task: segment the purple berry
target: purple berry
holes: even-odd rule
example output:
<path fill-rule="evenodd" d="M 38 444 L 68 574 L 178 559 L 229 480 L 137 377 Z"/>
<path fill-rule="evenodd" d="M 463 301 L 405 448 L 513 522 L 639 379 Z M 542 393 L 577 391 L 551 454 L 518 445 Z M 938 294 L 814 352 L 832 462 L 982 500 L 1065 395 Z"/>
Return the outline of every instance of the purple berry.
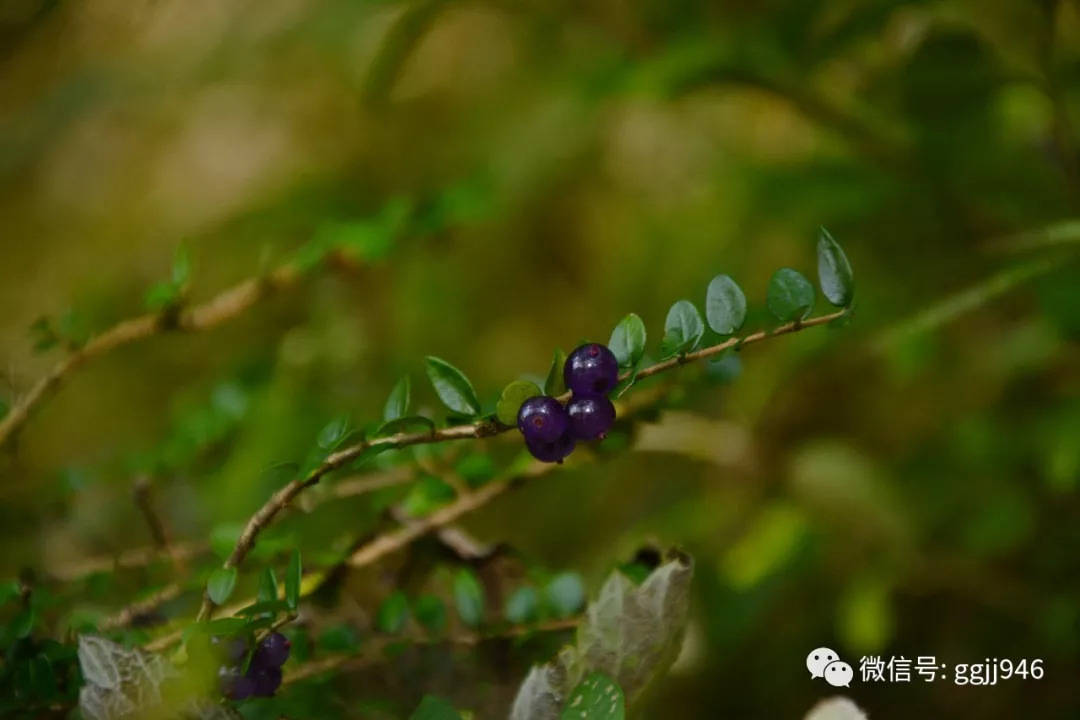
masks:
<path fill-rule="evenodd" d="M 226 666 L 221 668 L 218 673 L 219 685 L 222 695 L 232 700 L 243 700 L 255 695 L 256 684 L 252 677 L 243 675 L 238 666 Z"/>
<path fill-rule="evenodd" d="M 601 396 L 574 396 L 567 406 L 567 411 L 570 418 L 570 432 L 573 438 L 577 440 L 588 441 L 603 438 L 614 422 L 616 414 L 614 406 L 608 398 Z"/>
<path fill-rule="evenodd" d="M 289 656 L 291 645 L 288 639 L 282 633 L 274 632 L 262 640 L 253 657 L 253 663 L 257 662 L 262 667 L 280 667 L 285 663 Z"/>
<path fill-rule="evenodd" d="M 569 423 L 569 419 L 565 409 L 555 398 L 548 396 L 537 396 L 527 399 L 522 405 L 518 414 L 518 426 L 527 441 L 533 441 L 539 443 L 549 443 L 557 440 L 566 433 Z"/>
<path fill-rule="evenodd" d="M 618 383 L 618 363 L 613 353 L 604 345 L 592 343 L 578 347 L 570 354 L 564 367 L 564 380 L 567 387 L 576 395 L 607 395 Z"/>
<path fill-rule="evenodd" d="M 283 676 L 282 671 L 280 667 L 269 667 L 259 669 L 253 672 L 249 668 L 249 677 L 253 684 L 253 695 L 260 697 L 270 697 L 274 695 L 281 684 Z"/>
<path fill-rule="evenodd" d="M 553 441 L 547 442 L 533 440 L 526 436 L 525 441 L 527 448 L 534 457 L 542 462 L 549 462 L 561 463 L 573 450 L 575 446 L 574 440 L 567 433 Z"/>

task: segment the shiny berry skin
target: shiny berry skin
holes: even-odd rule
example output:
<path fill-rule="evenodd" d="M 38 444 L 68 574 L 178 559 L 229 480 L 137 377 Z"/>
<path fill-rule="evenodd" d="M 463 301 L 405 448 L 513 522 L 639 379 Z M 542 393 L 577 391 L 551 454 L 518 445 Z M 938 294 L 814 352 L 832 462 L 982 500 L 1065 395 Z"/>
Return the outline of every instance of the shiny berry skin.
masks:
<path fill-rule="evenodd" d="M 250 679 L 253 683 L 253 695 L 260 697 L 270 697 L 274 695 L 281 684 L 283 675 L 280 667 L 267 667 L 253 672 L 249 670 L 249 675 Z"/>
<path fill-rule="evenodd" d="M 570 418 L 570 434 L 574 439 L 584 441 L 602 439 L 613 424 L 616 416 L 615 408 L 608 398 L 601 396 L 574 396 L 567 406 L 567 411 Z"/>
<path fill-rule="evenodd" d="M 613 353 L 604 345 L 593 343 L 579 346 L 568 357 L 564 367 L 564 380 L 567 388 L 577 395 L 606 395 L 613 390 L 618 381 L 618 363 Z"/>
<path fill-rule="evenodd" d="M 566 433 L 569 423 L 569 419 L 565 409 L 555 398 L 548 396 L 537 396 L 525 400 L 518 413 L 518 427 L 525 437 L 526 441 L 532 441 L 538 443 L 550 443 L 557 440 Z"/>
<path fill-rule="evenodd" d="M 553 441 L 547 442 L 533 440 L 526 436 L 525 441 L 526 446 L 532 455 L 541 462 L 553 463 L 561 463 L 573 450 L 576 444 L 569 434 L 567 433 Z"/>
<path fill-rule="evenodd" d="M 285 663 L 289 656 L 291 645 L 289 641 L 282 633 L 274 632 L 262 640 L 255 652 L 252 663 L 256 663 L 261 667 L 280 667 Z"/>

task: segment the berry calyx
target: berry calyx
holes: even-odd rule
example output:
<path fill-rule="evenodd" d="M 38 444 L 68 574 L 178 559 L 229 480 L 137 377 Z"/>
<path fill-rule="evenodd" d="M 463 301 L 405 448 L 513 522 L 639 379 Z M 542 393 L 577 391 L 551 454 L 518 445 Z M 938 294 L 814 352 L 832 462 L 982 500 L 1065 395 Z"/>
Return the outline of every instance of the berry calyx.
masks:
<path fill-rule="evenodd" d="M 605 346 L 594 342 L 577 347 L 569 356 L 564 366 L 564 383 L 576 395 L 606 395 L 613 390 L 618 381 L 618 363 L 613 353 Z"/>
<path fill-rule="evenodd" d="M 555 398 L 548 396 L 537 396 L 525 400 L 518 413 L 518 427 L 525 437 L 527 442 L 531 441 L 537 443 L 550 443 L 557 440 L 565 434 L 569 424 L 569 419 L 565 409 Z"/>
<path fill-rule="evenodd" d="M 280 667 L 285 663 L 289 656 L 291 645 L 288 639 L 282 634 L 275 631 L 262 640 L 255 652 L 253 659 L 253 664 L 257 663 L 260 667 Z"/>
<path fill-rule="evenodd" d="M 607 397 L 595 396 L 574 396 L 566 407 L 570 420 L 570 433 L 574 439 L 584 441 L 602 439 L 613 424 L 616 416 L 615 408 Z"/>
<path fill-rule="evenodd" d="M 526 446 L 532 455 L 541 462 L 554 463 L 560 463 L 574 450 L 575 442 L 568 432 L 560 437 L 550 442 L 533 440 L 526 436 L 525 440 Z"/>

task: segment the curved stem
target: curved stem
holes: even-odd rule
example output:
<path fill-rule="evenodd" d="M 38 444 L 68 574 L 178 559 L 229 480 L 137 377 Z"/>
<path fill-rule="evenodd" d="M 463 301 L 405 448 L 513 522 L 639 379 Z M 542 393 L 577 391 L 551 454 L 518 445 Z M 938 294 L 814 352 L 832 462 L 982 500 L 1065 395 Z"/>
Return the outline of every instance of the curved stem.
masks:
<path fill-rule="evenodd" d="M 319 483 L 323 477 L 372 449 L 384 447 L 396 449 L 416 445 L 489 437 L 509 431 L 511 427 L 486 419 L 472 424 L 439 429 L 431 432 L 401 433 L 385 437 L 366 440 L 334 453 L 303 478 L 295 478 L 274 494 L 248 521 L 224 567 L 239 567 L 254 546 L 260 532 L 305 489 Z M 485 503 L 505 490 L 502 485 L 487 485 L 433 514 L 428 520 L 402 529 L 393 535 L 377 538 L 372 544 L 378 546 L 360 548 L 348 561 L 351 566 L 366 564 L 422 534 L 453 520 L 463 513 Z M 638 371 L 636 378 L 641 379 L 662 373 L 692 361 L 718 355 L 728 350 L 831 322 L 847 314 L 845 309 L 826 315 L 788 323 L 771 330 L 764 330 L 740 337 L 733 337 L 718 344 L 660 362 Z M 196 621 L 208 620 L 216 606 L 205 591 Z M 620 374 L 620 381 L 631 377 L 633 370 Z M 567 392 L 558 399 L 564 402 L 571 396 Z M 440 522 L 430 521 L 437 516 Z"/>
<path fill-rule="evenodd" d="M 273 293 L 295 285 L 302 276 L 298 270 L 290 266 L 283 266 L 263 277 L 249 279 L 222 292 L 204 303 L 183 310 L 174 318 L 165 313 L 153 313 L 126 320 L 95 336 L 81 347 L 72 351 L 13 405 L 7 415 L 0 419 L 0 447 L 13 439 L 38 408 L 58 391 L 68 376 L 82 365 L 119 347 L 145 338 L 171 331 L 197 332 L 209 329 L 237 317 L 260 300 Z"/>

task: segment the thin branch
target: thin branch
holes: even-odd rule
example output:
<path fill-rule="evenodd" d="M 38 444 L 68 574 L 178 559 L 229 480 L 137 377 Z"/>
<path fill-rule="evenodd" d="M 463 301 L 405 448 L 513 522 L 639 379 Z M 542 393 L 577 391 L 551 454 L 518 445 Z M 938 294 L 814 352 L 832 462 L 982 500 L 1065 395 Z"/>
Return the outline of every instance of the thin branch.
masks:
<path fill-rule="evenodd" d="M 446 636 L 425 635 L 408 638 L 396 636 L 381 638 L 365 646 L 366 652 L 362 655 L 337 655 L 307 663 L 288 672 L 283 679 L 283 683 L 291 683 L 321 674 L 327 671 L 346 668 L 355 669 L 371 665 L 386 657 L 382 651 L 387 645 L 409 642 L 415 645 L 440 643 L 471 646 L 487 641 L 520 637 L 540 633 L 559 632 L 574 629 L 581 623 L 581 617 L 564 618 L 530 625 L 517 625 L 502 629 L 485 633 L 479 632 L 463 632 Z"/>
<path fill-rule="evenodd" d="M 125 551 L 117 555 L 89 557 L 48 572 L 48 577 L 61 582 L 71 582 L 99 572 L 107 572 L 119 569 L 131 569 L 144 567 L 171 556 L 164 553 L 157 547 L 141 547 Z M 179 543 L 172 546 L 171 557 L 188 560 L 210 551 L 209 541 L 194 541 L 189 543 Z"/>
<path fill-rule="evenodd" d="M 10 442 L 40 406 L 59 390 L 67 376 L 84 364 L 121 346 L 146 338 L 171 331 L 196 332 L 207 330 L 236 317 L 267 296 L 295 285 L 302 274 L 293 266 L 283 266 L 262 277 L 249 279 L 222 292 L 204 303 L 181 310 L 174 318 L 165 313 L 151 313 L 123 321 L 90 339 L 87 343 L 71 352 L 43 377 L 17 402 L 13 404 L 7 415 L 0 419 L 0 446 Z"/>
<path fill-rule="evenodd" d="M 130 625 L 138 618 L 153 612 L 162 605 L 178 597 L 183 590 L 177 582 L 163 588 L 144 600 L 132 604 L 101 622 L 97 630 L 102 632 Z"/>
<path fill-rule="evenodd" d="M 403 433 L 363 441 L 333 454 L 302 478 L 295 478 L 278 491 L 250 519 L 223 567 L 239 567 L 253 547 L 260 532 L 305 489 L 319 483 L 323 477 L 356 459 L 366 452 L 377 448 L 398 449 L 410 446 L 490 437 L 509 431 L 511 427 L 487 419 L 471 424 L 449 427 L 427 432 Z M 369 553 L 375 553 L 378 557 L 411 541 L 425 532 L 453 521 L 462 513 L 455 513 L 455 508 L 466 507 L 472 502 L 485 503 L 506 489 L 503 484 L 490 484 L 425 518 L 414 527 L 407 527 L 386 536 L 381 536 L 359 550 L 350 557 L 349 564 L 355 567 Z M 691 361 L 718 355 L 728 350 L 831 322 L 846 315 L 846 309 L 826 315 L 785 324 L 770 330 L 764 330 L 741 337 L 734 337 L 718 344 L 660 362 L 636 372 L 639 380 L 685 365 Z M 206 592 L 197 616 L 197 622 L 211 618 L 215 605 Z M 442 519 L 452 513 L 450 520 L 433 523 L 432 518 Z M 620 381 L 631 376 L 631 370 L 620 375 Z M 559 397 L 562 402 L 569 400 L 569 392 Z"/>

